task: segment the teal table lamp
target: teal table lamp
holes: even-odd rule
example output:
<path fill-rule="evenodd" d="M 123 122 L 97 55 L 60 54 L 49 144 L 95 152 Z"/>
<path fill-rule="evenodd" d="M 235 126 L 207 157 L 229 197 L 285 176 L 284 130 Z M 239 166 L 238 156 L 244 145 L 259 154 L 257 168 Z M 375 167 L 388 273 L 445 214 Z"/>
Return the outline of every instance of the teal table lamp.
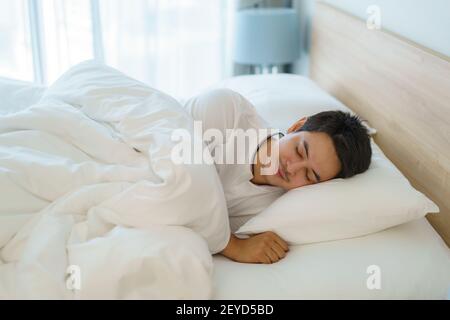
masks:
<path fill-rule="evenodd" d="M 295 9 L 287 8 L 256 8 L 237 11 L 235 23 L 234 61 L 240 64 L 256 66 L 258 73 L 278 72 L 279 66 L 292 63 L 298 59 L 300 54 L 299 41 L 300 34 L 299 29 L 298 15 Z"/>

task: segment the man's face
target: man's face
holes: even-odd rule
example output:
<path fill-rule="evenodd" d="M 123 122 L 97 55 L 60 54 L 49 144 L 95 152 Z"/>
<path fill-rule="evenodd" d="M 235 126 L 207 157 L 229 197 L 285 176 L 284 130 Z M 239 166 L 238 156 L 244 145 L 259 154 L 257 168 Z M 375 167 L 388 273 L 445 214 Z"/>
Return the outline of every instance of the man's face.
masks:
<path fill-rule="evenodd" d="M 275 174 L 266 176 L 265 178 L 268 184 L 288 190 L 333 179 L 337 176 L 341 168 L 340 162 L 335 150 L 332 140 L 326 133 L 318 132 L 303 132 L 297 132 L 289 133 L 278 141 L 279 155 L 279 171 Z"/>

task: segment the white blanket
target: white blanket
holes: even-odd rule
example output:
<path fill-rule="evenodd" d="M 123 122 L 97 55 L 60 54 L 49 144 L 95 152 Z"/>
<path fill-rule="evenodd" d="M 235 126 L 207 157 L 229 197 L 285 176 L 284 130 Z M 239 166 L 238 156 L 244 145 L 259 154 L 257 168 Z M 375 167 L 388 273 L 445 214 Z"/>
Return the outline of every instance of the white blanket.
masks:
<path fill-rule="evenodd" d="M 172 147 L 175 143 L 171 138 L 174 129 L 183 128 L 192 131 L 192 120 L 175 99 L 125 76 L 113 69 L 88 62 L 74 67 L 49 88 L 39 103 L 19 112 L 2 115 L 0 121 L 0 298 L 87 299 L 128 299 L 132 298 L 163 299 L 167 298 L 202 299 L 211 297 L 212 254 L 221 251 L 228 241 L 230 233 L 225 201 L 219 180 L 213 165 L 175 165 L 170 158 Z"/>

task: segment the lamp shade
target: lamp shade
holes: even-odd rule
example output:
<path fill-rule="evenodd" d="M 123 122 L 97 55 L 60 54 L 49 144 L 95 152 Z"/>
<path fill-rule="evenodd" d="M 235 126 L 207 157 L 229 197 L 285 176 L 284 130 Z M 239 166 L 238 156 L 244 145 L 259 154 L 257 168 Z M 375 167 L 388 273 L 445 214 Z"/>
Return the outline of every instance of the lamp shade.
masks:
<path fill-rule="evenodd" d="M 298 17 L 295 9 L 285 8 L 257 8 L 242 10 L 237 12 L 236 17 L 234 44 L 234 58 L 235 62 L 242 64 L 260 65 L 281 64 L 285 64 L 293 62 L 299 58 L 299 26 Z"/>

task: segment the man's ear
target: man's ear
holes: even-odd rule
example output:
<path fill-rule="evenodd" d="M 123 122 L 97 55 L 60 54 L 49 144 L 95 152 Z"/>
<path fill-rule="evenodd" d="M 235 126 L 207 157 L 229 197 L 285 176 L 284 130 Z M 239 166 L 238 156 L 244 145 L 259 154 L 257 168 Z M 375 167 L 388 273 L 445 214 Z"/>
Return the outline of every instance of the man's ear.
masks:
<path fill-rule="evenodd" d="M 287 132 L 288 134 L 294 132 L 298 131 L 305 123 L 307 121 L 307 117 L 304 117 L 302 118 L 296 122 L 289 128 Z"/>

